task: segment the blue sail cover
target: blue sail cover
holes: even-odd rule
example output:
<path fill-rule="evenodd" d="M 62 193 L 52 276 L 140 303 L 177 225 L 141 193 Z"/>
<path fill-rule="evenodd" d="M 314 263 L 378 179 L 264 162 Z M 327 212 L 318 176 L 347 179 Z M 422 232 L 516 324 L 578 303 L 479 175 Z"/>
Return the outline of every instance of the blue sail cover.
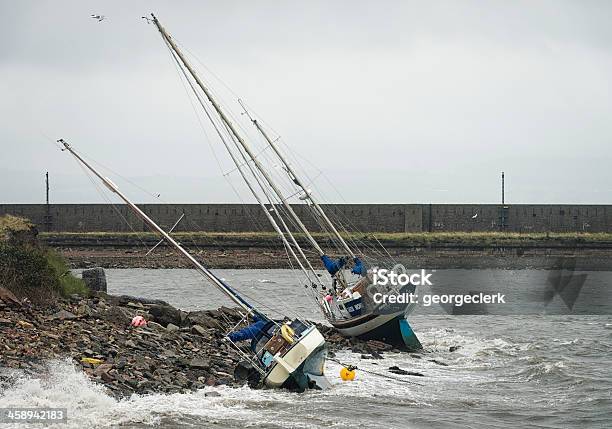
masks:
<path fill-rule="evenodd" d="M 257 338 L 264 328 L 269 322 L 256 316 L 253 317 L 254 323 L 248 326 L 237 331 L 232 332 L 228 334 L 229 339 L 234 342 L 245 341 L 245 340 Z"/>
<path fill-rule="evenodd" d="M 346 259 L 344 258 L 340 258 L 336 261 L 335 261 L 328 256 L 327 255 L 323 255 L 322 254 L 321 259 L 324 265 L 327 270 L 332 276 L 336 274 L 339 270 L 343 268 L 346 263 Z"/>
<path fill-rule="evenodd" d="M 356 274 L 362 276 L 366 276 L 367 272 L 367 269 L 363 262 L 357 257 L 355 257 L 354 260 L 354 265 L 351 271 L 351 273 Z"/>

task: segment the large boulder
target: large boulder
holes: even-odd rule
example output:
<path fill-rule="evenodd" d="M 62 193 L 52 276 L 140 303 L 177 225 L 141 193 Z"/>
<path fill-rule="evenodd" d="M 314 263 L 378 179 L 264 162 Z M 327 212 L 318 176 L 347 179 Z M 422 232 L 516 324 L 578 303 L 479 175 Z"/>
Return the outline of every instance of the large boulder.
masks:
<path fill-rule="evenodd" d="M 165 327 L 171 324 L 178 326 L 182 326 L 182 318 L 181 311 L 169 305 L 153 305 L 147 311 L 154 317 L 154 321 Z"/>
<path fill-rule="evenodd" d="M 136 303 L 140 303 L 144 305 L 151 305 L 156 304 L 168 306 L 171 304 L 163 300 L 159 299 L 154 299 L 134 296 L 128 295 L 121 295 L 119 296 L 114 296 L 110 299 L 114 299 L 120 305 L 125 305 L 131 302 Z"/>
<path fill-rule="evenodd" d="M 191 325 L 198 325 L 205 328 L 218 328 L 221 326 L 219 322 L 220 318 L 216 317 L 212 313 L 215 311 L 208 311 L 193 311 L 188 313 L 186 317 L 187 322 Z"/>
<path fill-rule="evenodd" d="M 88 288 L 93 292 L 107 292 L 107 285 L 105 273 L 103 268 L 98 267 L 94 268 L 83 270 L 82 274 L 82 278 Z"/>

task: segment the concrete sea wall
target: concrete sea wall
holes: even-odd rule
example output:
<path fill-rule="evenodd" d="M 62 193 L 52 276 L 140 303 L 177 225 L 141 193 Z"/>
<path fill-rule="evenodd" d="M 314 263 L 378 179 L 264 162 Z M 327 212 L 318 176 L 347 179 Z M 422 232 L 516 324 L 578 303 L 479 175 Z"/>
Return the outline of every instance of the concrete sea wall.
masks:
<path fill-rule="evenodd" d="M 503 208 L 495 204 L 340 204 L 324 206 L 330 217 L 340 222 L 350 230 L 358 230 L 364 232 L 421 232 L 464 231 L 557 232 L 612 232 L 612 205 L 538 205 L 524 204 L 508 205 Z M 40 231 L 65 232 L 88 232 L 101 231 L 118 232 L 147 230 L 143 222 L 132 215 L 126 205 L 92 204 L 0 204 L 0 215 L 9 214 L 27 217 L 37 225 Z M 185 217 L 175 231 L 205 231 L 228 232 L 267 231 L 272 230 L 260 208 L 255 204 L 142 204 L 141 208 L 164 227 L 169 228 L 184 213 Z M 309 228 L 316 232 L 320 230 L 306 205 L 295 205 L 294 208 Z"/>

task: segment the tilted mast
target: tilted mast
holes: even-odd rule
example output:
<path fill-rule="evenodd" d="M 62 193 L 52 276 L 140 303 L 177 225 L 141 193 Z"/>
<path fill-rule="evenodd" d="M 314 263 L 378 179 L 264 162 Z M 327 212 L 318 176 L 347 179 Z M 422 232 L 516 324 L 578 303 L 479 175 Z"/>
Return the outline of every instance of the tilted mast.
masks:
<path fill-rule="evenodd" d="M 77 153 L 72 148 L 69 144 L 62 139 L 57 141 L 62 144 L 66 150 L 70 152 L 75 158 L 96 176 L 100 179 L 109 190 L 114 193 L 130 207 L 132 211 L 160 235 L 186 258 L 200 274 L 207 278 L 214 286 L 227 296 L 235 303 L 250 313 L 256 310 L 250 304 L 245 301 L 227 285 L 219 279 L 210 271 L 199 263 L 196 259 L 140 209 L 125 196 L 112 181 L 104 177 L 99 173 Z"/>
<path fill-rule="evenodd" d="M 323 219 L 327 225 L 351 257 L 355 258 L 356 256 L 343 238 L 339 233 L 322 208 L 312 196 L 310 192 L 299 178 L 289 163 L 284 157 L 274 140 L 271 139 L 256 119 L 252 118 L 248 111 L 240 99 L 239 102 L 244 109 L 248 117 L 265 139 L 284 165 L 286 171 L 292 181 L 303 191 L 305 196 L 312 204 L 317 212 Z"/>
<path fill-rule="evenodd" d="M 195 89 L 190 80 L 188 82 L 202 108 L 213 125 L 221 140 L 244 181 L 262 209 L 265 215 L 287 248 L 296 261 L 308 280 L 312 283 L 314 283 L 295 251 L 288 241 L 285 235 L 267 208 L 259 195 L 242 169 L 242 166 L 234 154 L 222 133 L 217 126 L 210 115 L 205 104 L 200 95 Z M 317 281 L 318 278 L 313 268 L 293 236 L 289 231 L 280 214 L 279 219 L 283 226 L 290 236 L 294 245 L 297 249 Z M 255 174 L 241 151 L 241 154 L 243 158 L 252 174 L 255 179 L 270 203 L 271 209 L 277 212 L 269 196 L 259 178 Z"/>
<path fill-rule="evenodd" d="M 238 132 L 233 124 L 225 114 L 208 89 L 203 83 L 183 54 L 155 16 L 151 14 L 154 23 L 164 38 L 179 58 L 184 66 L 189 72 L 195 81 L 202 90 L 223 122 L 248 155 L 274 192 L 278 197 L 285 208 L 320 256 L 324 256 L 325 253 L 302 222 L 268 173 L 257 159 L 255 155 Z"/>
<path fill-rule="evenodd" d="M 236 146 L 244 162 L 270 204 L 272 209 L 268 210 L 258 193 L 254 189 L 245 173 L 242 170 L 243 165 L 238 160 L 229 146 L 226 139 L 209 112 L 208 108 L 181 65 L 175 52 L 171 50 L 171 55 L 176 62 L 187 81 L 194 94 L 214 128 L 239 172 L 252 194 L 256 199 L 268 219 L 272 225 L 274 230 L 279 234 L 284 245 L 289 248 L 290 253 L 296 261 L 308 280 L 314 284 L 304 265 L 306 265 L 318 283 L 321 284 L 317 274 L 306 256 L 275 206 L 268 192 L 258 176 L 256 175 L 246 157 L 232 137 L 232 141 Z M 303 259 L 303 263 L 299 258 L 287 240 L 285 235 L 274 218 L 270 213 L 272 211 L 277 214 L 279 220 L 293 244 Z M 164 37 L 164 41 L 168 44 Z"/>

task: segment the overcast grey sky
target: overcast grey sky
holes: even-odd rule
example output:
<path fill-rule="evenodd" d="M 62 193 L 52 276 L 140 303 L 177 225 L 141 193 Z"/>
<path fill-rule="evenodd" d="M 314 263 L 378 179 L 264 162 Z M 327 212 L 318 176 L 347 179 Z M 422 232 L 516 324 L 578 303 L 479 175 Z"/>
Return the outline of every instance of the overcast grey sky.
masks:
<path fill-rule="evenodd" d="M 154 11 L 172 35 L 197 56 L 283 136 L 285 142 L 308 160 L 337 186 L 346 202 L 490 203 L 499 201 L 499 173 L 505 170 L 509 203 L 612 203 L 612 134 L 610 77 L 612 73 L 612 1 L 306 1 L 14 1 L 0 0 L 0 143 L 0 202 L 44 202 L 44 171 L 51 172 L 53 202 L 100 202 L 101 198 L 72 159 L 48 141 L 62 137 L 94 159 L 170 202 L 239 202 L 224 179 L 158 34 L 139 17 Z M 156 199 L 136 189 L 128 191 L 137 201 L 152 202 Z M 90 18 L 91 13 L 108 17 L 101 23 Z M 344 202 L 331 191 L 327 199 Z"/>

